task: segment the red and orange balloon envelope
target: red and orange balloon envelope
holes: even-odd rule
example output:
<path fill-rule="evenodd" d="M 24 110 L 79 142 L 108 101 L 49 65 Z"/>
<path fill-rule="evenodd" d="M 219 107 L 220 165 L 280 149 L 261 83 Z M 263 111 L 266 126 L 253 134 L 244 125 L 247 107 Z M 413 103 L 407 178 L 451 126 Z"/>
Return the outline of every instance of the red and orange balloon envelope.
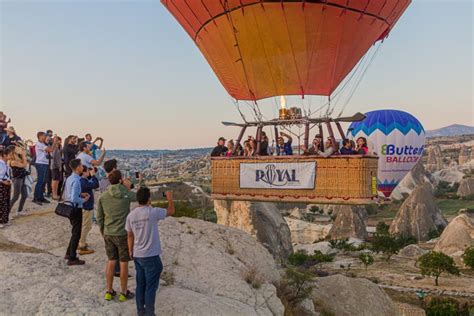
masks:
<path fill-rule="evenodd" d="M 330 95 L 375 42 L 386 37 L 391 29 L 409 5 L 411 0 L 166 0 L 162 2 L 195 42 L 230 95 L 239 100 L 254 100 L 281 95 Z"/>

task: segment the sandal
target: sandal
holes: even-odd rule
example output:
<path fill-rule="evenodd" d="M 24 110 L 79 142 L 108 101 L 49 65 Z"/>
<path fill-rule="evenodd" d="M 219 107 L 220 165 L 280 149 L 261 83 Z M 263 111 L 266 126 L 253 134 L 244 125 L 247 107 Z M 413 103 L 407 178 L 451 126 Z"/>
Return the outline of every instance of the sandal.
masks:
<path fill-rule="evenodd" d="M 124 302 L 135 297 L 134 293 L 133 293 L 128 290 L 127 291 L 124 295 L 124 293 L 120 293 L 119 297 L 119 301 L 122 302 Z"/>

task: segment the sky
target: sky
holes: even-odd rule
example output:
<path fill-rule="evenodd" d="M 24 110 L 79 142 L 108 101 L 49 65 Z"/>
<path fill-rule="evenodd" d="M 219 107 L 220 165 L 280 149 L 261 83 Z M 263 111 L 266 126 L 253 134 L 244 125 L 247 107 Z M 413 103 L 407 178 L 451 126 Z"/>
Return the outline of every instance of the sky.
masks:
<path fill-rule="evenodd" d="M 235 139 L 239 130 L 221 125 L 220 121 L 240 121 L 240 117 L 231 99 L 193 42 L 159 1 L 96 1 L 80 0 L 30 1 L 0 0 L 0 107 L 12 120 L 12 124 L 22 137 L 33 139 L 39 130 L 51 129 L 63 137 L 70 134 L 83 135 L 87 132 L 105 138 L 105 147 L 111 149 L 150 149 L 208 147 L 214 145 L 219 135 Z M 345 110 L 347 114 L 385 108 L 401 109 L 415 115 L 427 130 L 454 124 L 474 125 L 473 80 L 473 0 L 414 0 L 383 44 Z M 273 117 L 276 108 L 270 102 L 262 102 L 261 108 L 267 117 Z M 322 102 L 316 98 L 312 102 Z"/>

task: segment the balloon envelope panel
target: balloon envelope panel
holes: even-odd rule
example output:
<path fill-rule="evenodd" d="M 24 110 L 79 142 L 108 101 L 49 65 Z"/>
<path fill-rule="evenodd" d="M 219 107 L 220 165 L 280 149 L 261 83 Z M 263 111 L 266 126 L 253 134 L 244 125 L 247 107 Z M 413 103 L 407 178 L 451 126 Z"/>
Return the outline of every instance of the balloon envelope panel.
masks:
<path fill-rule="evenodd" d="M 367 138 L 370 152 L 379 156 L 379 162 L 377 179 L 378 189 L 388 198 L 393 190 L 403 178 L 415 165 L 421 158 L 423 154 L 425 143 L 425 134 L 423 126 L 415 117 L 408 113 L 396 110 L 379 110 L 366 113 L 366 119 L 360 122 L 355 122 L 350 125 L 349 130 L 349 135 L 356 139 L 361 136 Z"/>
<path fill-rule="evenodd" d="M 196 44 L 229 94 L 237 100 L 256 100 L 279 95 L 330 95 L 376 41 L 385 38 L 412 0 L 324 0 L 231 0 L 227 1 L 213 0 L 160 0 L 178 21 Z"/>

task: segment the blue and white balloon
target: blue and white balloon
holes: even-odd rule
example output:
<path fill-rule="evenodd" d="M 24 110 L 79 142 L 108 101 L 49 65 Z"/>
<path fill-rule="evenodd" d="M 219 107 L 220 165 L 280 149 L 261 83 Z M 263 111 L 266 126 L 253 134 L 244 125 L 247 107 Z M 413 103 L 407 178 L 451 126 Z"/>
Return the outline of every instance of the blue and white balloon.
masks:
<path fill-rule="evenodd" d="M 366 119 L 359 122 L 353 122 L 348 129 L 348 134 L 353 138 L 364 137 L 367 139 L 370 152 L 379 156 L 377 181 L 377 188 L 388 198 L 392 192 L 405 175 L 411 170 L 422 156 L 425 148 L 425 132 L 421 123 L 412 114 L 397 110 L 378 110 L 366 113 Z"/>

